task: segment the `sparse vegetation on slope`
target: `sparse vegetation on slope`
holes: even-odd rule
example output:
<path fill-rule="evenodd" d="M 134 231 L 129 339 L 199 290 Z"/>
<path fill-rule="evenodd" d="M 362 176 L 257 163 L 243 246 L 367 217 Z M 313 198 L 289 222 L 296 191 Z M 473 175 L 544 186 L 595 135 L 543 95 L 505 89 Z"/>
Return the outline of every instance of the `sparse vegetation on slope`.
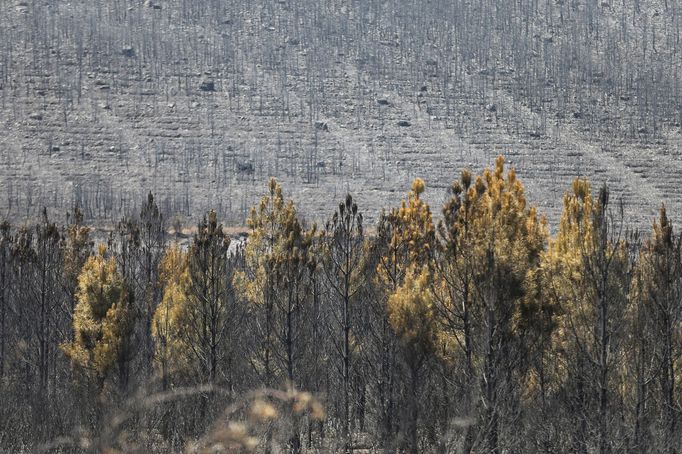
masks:
<path fill-rule="evenodd" d="M 273 175 L 287 185 L 300 210 L 310 219 L 324 220 L 328 198 L 342 198 L 349 189 L 360 188 L 357 201 L 368 209 L 366 223 L 373 224 L 381 207 L 398 202 L 397 187 L 404 187 L 416 176 L 428 176 L 432 190 L 428 200 L 439 203 L 458 168 L 483 166 L 501 152 L 521 170 L 529 196 L 556 222 L 561 214 L 560 194 L 576 174 L 606 182 L 624 198 L 627 217 L 642 228 L 656 215 L 649 201 L 666 201 L 674 213 L 680 212 L 680 74 L 680 2 L 660 0 L 616 1 L 499 1 L 205 0 L 76 0 L 72 2 L 4 0 L 0 2 L 0 109 L 5 133 L 0 141 L 0 209 L 13 218 L 38 218 L 43 205 L 62 212 L 79 203 L 88 222 L 111 219 L 135 210 L 149 189 L 155 193 L 163 213 L 197 219 L 210 208 L 231 225 L 243 225 L 260 193 L 260 183 Z"/>

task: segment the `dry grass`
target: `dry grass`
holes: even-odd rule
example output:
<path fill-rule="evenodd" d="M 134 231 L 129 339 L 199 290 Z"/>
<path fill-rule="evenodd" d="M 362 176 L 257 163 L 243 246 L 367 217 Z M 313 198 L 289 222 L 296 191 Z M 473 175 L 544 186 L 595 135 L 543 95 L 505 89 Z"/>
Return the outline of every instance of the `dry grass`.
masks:
<path fill-rule="evenodd" d="M 301 417 L 306 416 L 314 420 L 324 420 L 325 412 L 321 402 L 311 394 L 293 389 L 286 390 L 266 389 L 255 390 L 235 399 L 229 399 L 229 391 L 218 386 L 202 385 L 182 388 L 145 395 L 142 391 L 124 401 L 120 408 L 106 417 L 98 434 L 79 429 L 75 430 L 71 435 L 59 437 L 39 447 L 36 452 L 40 453 L 74 451 L 113 454 L 149 452 L 150 434 L 142 430 L 130 430 L 132 422 L 166 404 L 182 401 L 195 397 L 223 398 L 230 401 L 197 437 L 185 442 L 181 450 L 188 454 L 262 452 L 267 445 L 273 454 L 283 452 L 294 434 L 296 423 Z M 159 439 L 158 447 L 160 453 L 176 449 Z M 188 411 L 196 408 L 188 406 Z"/>

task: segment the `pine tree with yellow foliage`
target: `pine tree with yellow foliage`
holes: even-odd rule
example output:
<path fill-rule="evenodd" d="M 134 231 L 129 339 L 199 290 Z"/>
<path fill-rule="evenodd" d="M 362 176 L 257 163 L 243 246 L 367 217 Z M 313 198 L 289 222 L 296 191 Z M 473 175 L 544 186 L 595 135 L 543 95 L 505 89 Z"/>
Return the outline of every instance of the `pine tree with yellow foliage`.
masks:
<path fill-rule="evenodd" d="M 254 362 L 265 386 L 274 386 L 283 378 L 293 384 L 298 381 L 297 364 L 303 351 L 303 333 L 297 329 L 297 320 L 307 309 L 311 289 L 310 277 L 316 267 L 316 261 L 312 253 L 313 241 L 316 234 L 315 227 L 309 230 L 304 229 L 298 218 L 296 210 L 291 200 L 285 201 L 281 187 L 274 178 L 270 180 L 269 192 L 252 211 L 247 222 L 251 230 L 244 252 L 244 268 L 235 275 L 235 282 L 242 296 L 252 304 L 253 315 L 258 317 L 259 340 L 260 344 Z"/>
<path fill-rule="evenodd" d="M 387 309 L 389 322 L 399 340 L 409 375 L 408 380 L 407 442 L 407 450 L 412 453 L 420 452 L 418 440 L 418 426 L 420 415 L 419 407 L 420 375 L 424 366 L 429 360 L 437 345 L 437 332 L 433 296 L 431 290 L 431 274 L 428 266 L 413 265 L 407 272 L 401 286 L 389 297 Z"/>
<path fill-rule="evenodd" d="M 74 341 L 62 345 L 62 349 L 74 364 L 95 376 L 101 386 L 113 369 L 117 369 L 119 386 L 124 389 L 127 381 L 127 365 L 130 355 L 129 337 L 132 331 L 135 315 L 130 305 L 128 294 L 122 277 L 118 272 L 115 258 L 107 256 L 106 246 L 100 245 L 97 254 L 88 258 L 78 277 L 77 302 L 73 318 Z"/>
<path fill-rule="evenodd" d="M 449 361 L 461 361 L 465 372 L 463 396 L 466 416 L 475 416 L 477 435 L 467 429 L 464 442 L 465 450 L 482 449 L 494 452 L 499 449 L 500 431 L 519 399 L 518 388 L 511 379 L 522 381 L 528 370 L 526 349 L 529 343 L 528 329 L 540 309 L 532 295 L 533 278 L 539 267 L 541 254 L 547 241 L 546 223 L 526 201 L 524 188 L 513 169 L 505 174 L 503 157 L 497 157 L 494 170 L 488 169 L 474 180 L 468 171 L 463 172 L 460 180 L 452 185 L 450 198 L 443 207 L 443 219 L 439 226 L 439 244 L 433 290 L 439 323 L 439 337 L 445 359 Z M 482 407 L 474 408 L 474 401 L 479 401 Z M 474 446 L 475 440 L 482 445 Z"/>
<path fill-rule="evenodd" d="M 306 355 L 311 354 L 313 340 L 305 326 L 306 315 L 310 312 L 312 299 L 315 289 L 313 283 L 317 266 L 315 249 L 316 227 L 305 229 L 299 220 L 293 201 L 284 199 L 280 186 L 274 178 L 269 182 L 269 192 L 252 211 L 247 222 L 252 231 L 245 247 L 243 269 L 235 274 L 235 284 L 243 298 L 251 303 L 251 311 L 258 344 L 251 361 L 265 386 L 279 386 L 283 380 L 290 387 L 298 387 L 304 378 L 301 373 Z M 289 448 L 293 452 L 300 451 L 300 439 L 297 420 L 295 418 Z"/>
<path fill-rule="evenodd" d="M 284 236 L 281 227 L 284 221 L 293 209 L 293 204 L 285 202 L 280 185 L 273 177 L 269 182 L 267 195 L 263 197 L 258 205 L 252 208 L 247 223 L 251 231 L 244 249 L 244 266 L 234 276 L 235 285 L 240 295 L 252 305 L 251 313 L 258 321 L 255 326 L 258 345 L 253 353 L 252 361 L 263 385 L 267 387 L 275 386 L 281 375 L 276 366 L 274 357 L 275 339 L 275 314 L 274 310 L 276 286 L 274 270 L 278 245 Z"/>
<path fill-rule="evenodd" d="M 674 453 L 681 442 L 678 427 L 681 416 L 679 399 L 676 395 L 682 375 L 682 369 L 676 359 L 682 357 L 682 237 L 674 232 L 672 223 L 667 214 L 666 207 L 662 206 L 659 212 L 659 218 L 653 225 L 652 234 L 640 250 L 630 295 L 635 307 L 631 309 L 633 362 L 631 369 L 635 371 L 635 425 L 634 444 L 638 449 L 646 447 L 667 453 Z M 651 334 L 656 332 L 656 337 L 652 339 Z"/>
<path fill-rule="evenodd" d="M 188 307 L 187 291 L 189 284 L 187 254 L 176 243 L 167 249 L 159 265 L 159 278 L 162 291 L 162 300 L 155 310 L 152 322 L 151 333 L 155 343 L 155 353 L 154 358 L 157 370 L 161 377 L 163 389 L 170 387 L 172 377 L 177 373 L 186 372 L 191 352 L 191 346 L 187 345 L 185 333 Z"/>
<path fill-rule="evenodd" d="M 197 232 L 187 252 L 183 252 L 177 245 L 168 249 L 160 264 L 160 278 L 163 290 L 162 300 L 155 312 L 152 331 L 156 344 L 155 358 L 163 380 L 168 384 L 169 379 L 193 383 L 224 384 L 228 389 L 233 390 L 233 371 L 231 366 L 236 350 L 237 319 L 242 315 L 237 304 L 232 280 L 239 259 L 239 251 L 230 252 L 230 239 L 225 233 L 214 211 L 210 211 L 197 226 Z M 173 370 L 168 369 L 172 363 Z"/>
<path fill-rule="evenodd" d="M 421 290 L 416 284 L 425 283 L 416 276 L 427 277 L 435 241 L 435 230 L 429 205 L 421 197 L 425 189 L 425 183 L 417 177 L 412 184 L 411 189 L 398 207 L 381 214 L 372 253 L 376 262 L 374 280 L 376 295 L 372 300 L 377 325 L 372 328 L 376 333 L 378 356 L 375 361 L 379 364 L 378 377 L 381 414 L 382 437 L 387 450 L 395 443 L 392 436 L 394 421 L 398 415 L 396 391 L 399 383 L 409 389 L 409 409 L 399 420 L 408 435 L 402 446 L 414 453 L 418 449 L 415 417 L 419 415 L 418 388 L 418 376 L 427 357 L 418 359 L 415 354 L 420 341 L 426 341 L 426 336 L 411 337 L 410 327 L 402 323 L 412 323 L 419 319 L 422 299 Z M 401 357 L 410 375 L 406 383 L 401 383 L 401 377 L 396 372 Z"/>
<path fill-rule="evenodd" d="M 376 274 L 378 282 L 388 293 L 392 293 L 401 285 L 409 267 L 413 264 L 419 266 L 427 264 L 432 255 L 435 238 L 435 230 L 429 205 L 420 197 L 425 189 L 425 182 L 417 177 L 413 183 L 406 200 L 402 200 L 400 207 L 382 213 L 377 229 L 377 237 L 375 243 L 379 249 L 377 253 L 378 261 L 376 268 Z"/>
<path fill-rule="evenodd" d="M 553 375 L 561 382 L 554 386 L 571 386 L 568 392 L 580 417 L 572 441 L 576 450 L 582 451 L 592 446 L 602 454 L 612 449 L 608 421 L 612 418 L 617 384 L 621 379 L 617 373 L 619 357 L 623 354 L 624 338 L 620 333 L 627 312 L 631 267 L 627 238 L 622 230 L 622 208 L 619 220 L 610 210 L 608 189 L 605 185 L 600 189 L 597 199 L 593 197 L 589 181 L 577 179 L 573 182 L 572 191 L 564 196 L 564 206 L 559 231 L 552 241 L 543 261 L 543 269 L 550 298 L 559 308 L 558 325 L 553 338 L 554 349 L 558 356 L 553 360 L 557 368 Z"/>

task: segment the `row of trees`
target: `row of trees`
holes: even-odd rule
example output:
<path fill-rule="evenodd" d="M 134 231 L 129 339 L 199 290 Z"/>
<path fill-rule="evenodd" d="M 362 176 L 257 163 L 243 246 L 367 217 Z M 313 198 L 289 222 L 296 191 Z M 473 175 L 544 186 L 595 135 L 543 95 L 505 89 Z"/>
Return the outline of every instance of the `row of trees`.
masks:
<path fill-rule="evenodd" d="M 326 418 L 305 398 L 297 396 L 283 429 L 276 431 L 272 422 L 247 443 L 234 439 L 235 426 L 230 426 L 231 446 L 269 451 L 279 439 L 291 453 L 313 448 L 341 452 L 364 449 L 388 452 L 675 452 L 680 444 L 682 323 L 682 237 L 675 233 L 663 207 L 647 239 L 625 228 L 621 210 L 612 207 L 607 186 L 594 193 L 588 181 L 577 179 L 564 197 L 564 210 L 556 235 L 550 236 L 546 221 L 526 199 L 523 186 L 501 157 L 478 177 L 465 170 L 453 184 L 437 223 L 422 196 L 426 185 L 418 178 L 399 207 L 382 213 L 376 227 L 366 232 L 358 207 L 349 194 L 322 228 L 306 225 L 274 179 L 249 217 L 247 242 L 232 241 L 211 211 L 200 221 L 189 245 L 166 240 L 164 218 L 150 195 L 137 218 L 122 220 L 106 242 L 95 247 L 77 209 L 63 228 L 45 218 L 35 226 L 14 228 L 3 223 L 0 244 L 0 390 L 3 402 L 15 402 L 0 409 L 0 446 L 12 450 L 55 440 L 58 435 L 85 433 L 90 441 L 114 424 L 123 435 L 105 440 L 116 448 L 168 451 L 198 438 L 224 407 L 253 388 L 307 390 L 325 402 Z M 257 401 L 258 414 L 269 420 L 277 414 L 267 399 Z M 130 400 L 144 400 L 144 411 L 131 410 Z M 133 412 L 121 420 L 111 412 Z"/>

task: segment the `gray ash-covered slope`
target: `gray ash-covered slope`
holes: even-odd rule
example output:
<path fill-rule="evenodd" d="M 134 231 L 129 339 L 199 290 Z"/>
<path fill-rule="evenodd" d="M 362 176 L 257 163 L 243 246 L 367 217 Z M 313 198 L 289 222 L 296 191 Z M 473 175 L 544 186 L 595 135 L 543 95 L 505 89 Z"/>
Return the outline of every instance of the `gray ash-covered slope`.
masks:
<path fill-rule="evenodd" d="M 92 220 L 108 220 L 135 209 L 149 189 L 155 193 L 166 211 L 196 217 L 211 206 L 228 222 L 241 225 L 249 207 L 260 198 L 269 176 L 276 176 L 309 219 L 324 219 L 347 190 L 354 192 L 369 219 L 398 200 L 415 176 L 427 180 L 429 200 L 439 206 L 450 183 L 464 166 L 479 171 L 501 153 L 517 168 L 532 201 L 556 223 L 565 191 L 575 176 L 587 176 L 597 185 L 607 181 L 615 198 L 623 197 L 629 222 L 642 228 L 650 223 L 661 201 L 667 204 L 674 219 L 682 219 L 680 125 L 682 118 L 680 36 L 682 7 L 675 1 L 603 2 L 588 0 L 517 1 L 421 0 L 90 0 L 84 1 L 0 0 L 0 108 L 3 131 L 0 141 L 0 217 L 31 217 L 44 205 L 61 213 L 78 201 Z"/>

